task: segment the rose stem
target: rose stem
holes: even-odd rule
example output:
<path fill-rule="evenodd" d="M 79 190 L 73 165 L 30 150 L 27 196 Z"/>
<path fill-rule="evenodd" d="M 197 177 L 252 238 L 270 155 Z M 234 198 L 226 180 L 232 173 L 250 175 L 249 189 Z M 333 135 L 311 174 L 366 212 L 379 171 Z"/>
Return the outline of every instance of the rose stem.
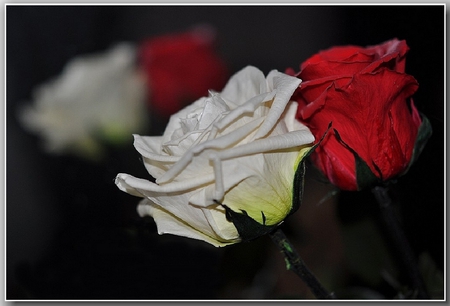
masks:
<path fill-rule="evenodd" d="M 271 231 L 270 236 L 274 243 L 278 246 L 285 257 L 287 269 L 292 271 L 298 275 L 308 286 L 317 299 L 335 299 L 334 293 L 329 293 L 322 285 L 309 269 L 301 258 L 295 250 L 293 246 L 289 241 L 281 229 L 277 228 L 272 233 Z"/>
<path fill-rule="evenodd" d="M 413 287 L 417 290 L 417 296 L 422 299 L 428 299 L 429 297 L 420 274 L 416 260 L 412 249 L 407 240 L 406 236 L 394 214 L 394 209 L 391 198 L 388 194 L 388 189 L 383 186 L 375 186 L 372 190 L 379 205 L 383 219 L 392 240 L 396 248 Z"/>

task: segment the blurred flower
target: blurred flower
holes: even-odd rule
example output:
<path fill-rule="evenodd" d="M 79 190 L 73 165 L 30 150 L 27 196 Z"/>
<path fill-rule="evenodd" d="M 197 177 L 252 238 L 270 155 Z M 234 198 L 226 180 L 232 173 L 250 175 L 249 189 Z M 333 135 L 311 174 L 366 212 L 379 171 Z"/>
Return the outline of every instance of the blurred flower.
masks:
<path fill-rule="evenodd" d="M 310 131 L 296 119 L 297 103 L 290 101 L 291 95 L 300 83 L 299 79 L 274 71 L 265 78 L 262 72 L 256 68 L 249 66 L 234 75 L 221 93 L 211 92 L 210 97 L 203 97 L 172 116 L 163 136 L 155 137 L 135 135 L 135 147 L 142 156 L 146 169 L 156 179 L 155 183 L 126 174 L 117 174 L 116 183 L 121 190 L 143 198 L 138 207 L 140 216 L 151 215 L 155 220 L 160 234 L 168 233 L 206 241 L 216 246 L 221 246 L 255 238 L 264 233 L 265 229 L 278 225 L 293 211 L 294 179 L 297 169 L 306 155 L 311 149 L 314 138 Z"/>
<path fill-rule="evenodd" d="M 294 98 L 299 104 L 298 116 L 311 130 L 316 137 L 321 137 L 332 121 L 332 132 L 328 134 L 312 155 L 313 161 L 333 184 L 344 190 L 358 190 L 377 182 L 389 180 L 403 174 L 418 155 L 431 132 L 427 118 L 420 116 L 411 98 L 417 89 L 418 84 L 414 77 L 405 73 L 405 59 L 408 48 L 405 41 L 394 39 L 381 44 L 365 48 L 354 46 L 335 47 L 314 55 L 301 64 L 300 71 L 296 76 L 303 80 L 301 87 L 296 93 Z M 293 74 L 292 69 L 288 73 Z"/>
<path fill-rule="evenodd" d="M 194 101 L 208 94 L 208 90 L 221 90 L 225 84 L 229 75 L 226 65 L 215 49 L 215 31 L 209 26 L 198 26 L 192 30 L 184 33 L 158 36 L 144 41 L 139 45 L 139 61 L 146 73 L 151 94 L 148 99 L 150 106 L 159 114 L 167 117 Z"/>
<path fill-rule="evenodd" d="M 47 151 L 54 153 L 70 152 L 89 158 L 96 159 L 102 154 L 102 143 L 119 144 L 129 140 L 129 134 L 142 131 L 147 122 L 147 113 L 145 99 L 147 94 L 146 90 L 145 79 L 137 69 L 135 61 L 136 57 L 135 48 L 128 44 L 123 43 L 113 47 L 105 53 L 78 57 L 71 60 L 65 67 L 61 75 L 50 81 L 37 87 L 33 93 L 33 104 L 26 106 L 19 114 L 19 118 L 25 127 L 44 138 Z"/>

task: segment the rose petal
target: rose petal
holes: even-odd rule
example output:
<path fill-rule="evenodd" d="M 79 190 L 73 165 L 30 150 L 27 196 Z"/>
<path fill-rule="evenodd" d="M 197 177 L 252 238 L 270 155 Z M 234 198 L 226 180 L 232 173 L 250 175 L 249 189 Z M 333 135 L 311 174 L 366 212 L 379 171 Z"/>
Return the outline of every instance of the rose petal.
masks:
<path fill-rule="evenodd" d="M 246 102 L 255 96 L 267 92 L 266 79 L 263 73 L 258 69 L 252 66 L 247 66 L 231 77 L 221 93 L 221 96 L 226 100 L 232 101 L 236 105 L 240 105 Z"/>
<path fill-rule="evenodd" d="M 294 92 L 298 87 L 301 82 L 300 79 L 283 74 L 276 71 L 271 71 L 268 76 L 268 82 L 273 84 L 273 88 L 276 89 L 276 94 L 275 99 L 265 120 L 263 124 L 257 132 L 254 139 L 258 139 L 267 135 L 267 134 L 275 125 L 285 110 L 287 105 L 291 99 L 290 99 Z"/>
<path fill-rule="evenodd" d="M 219 236 L 214 235 L 212 237 L 186 223 L 186 221 L 177 217 L 158 205 L 152 204 L 149 200 L 145 199 L 140 202 L 137 209 L 140 216 L 152 216 L 156 222 L 159 234 L 171 234 L 199 240 L 205 241 L 217 247 L 220 247 L 235 243 L 239 240 L 235 231 L 234 233 L 234 239 L 226 240 Z M 229 236 L 233 236 L 230 232 Z"/>

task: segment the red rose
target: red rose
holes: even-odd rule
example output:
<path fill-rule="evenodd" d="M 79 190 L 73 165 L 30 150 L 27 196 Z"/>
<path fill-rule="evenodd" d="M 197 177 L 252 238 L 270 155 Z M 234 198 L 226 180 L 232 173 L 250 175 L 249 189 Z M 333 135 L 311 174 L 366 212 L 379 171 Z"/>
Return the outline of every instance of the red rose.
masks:
<path fill-rule="evenodd" d="M 160 115 L 168 116 L 203 96 L 207 96 L 210 89 L 220 91 L 228 80 L 228 71 L 224 62 L 214 50 L 214 33 L 210 28 L 200 27 L 186 33 L 166 35 L 147 40 L 140 45 L 139 56 L 139 61 L 145 72 L 149 83 L 149 103 Z"/>
<path fill-rule="evenodd" d="M 394 39 L 381 44 L 365 48 L 354 46 L 336 47 L 318 53 L 301 64 L 300 71 L 296 76 L 303 80 L 293 99 L 299 102 L 298 118 L 308 126 L 317 139 L 323 137 L 332 121 L 332 127 L 311 156 L 313 161 L 333 184 L 344 190 L 358 190 L 376 182 L 386 181 L 404 173 L 411 164 L 418 133 L 423 121 L 410 98 L 418 88 L 418 83 L 411 75 L 405 74 L 405 56 L 409 48 L 404 41 Z M 428 124 L 423 132 L 427 135 L 431 131 Z"/>

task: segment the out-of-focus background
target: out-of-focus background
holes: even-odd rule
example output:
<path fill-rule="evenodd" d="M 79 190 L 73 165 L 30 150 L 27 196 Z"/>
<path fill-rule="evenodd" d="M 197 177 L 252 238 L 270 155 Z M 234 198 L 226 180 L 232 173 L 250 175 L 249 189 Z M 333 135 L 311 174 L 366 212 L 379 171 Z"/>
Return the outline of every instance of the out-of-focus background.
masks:
<path fill-rule="evenodd" d="M 203 242 L 168 235 L 158 236 L 153 221 L 138 216 L 135 210 L 138 199 L 118 190 L 113 179 L 119 171 L 146 178 L 146 173 L 132 145 L 132 136 L 123 147 L 110 149 L 106 158 L 100 162 L 87 161 L 70 155 L 51 155 L 42 150 L 42 138 L 23 128 L 18 119 L 19 109 L 31 102 L 33 88 L 60 74 L 68 61 L 77 56 L 104 51 L 119 41 L 136 44 L 149 37 L 179 32 L 200 24 L 208 24 L 215 28 L 217 49 L 232 74 L 247 65 L 255 65 L 266 74 L 273 69 L 298 68 L 300 63 L 318 51 L 337 45 L 374 45 L 393 38 L 405 39 L 410 48 L 406 61 L 406 71 L 419 81 L 419 89 L 414 97 L 417 108 L 429 118 L 433 128 L 433 134 L 422 155 L 407 175 L 399 180 L 394 190 L 399 203 L 399 215 L 433 297 L 442 299 L 444 259 L 444 6 L 306 6 L 300 5 L 278 6 L 52 6 L 6 5 L 6 297 L 11 300 L 70 299 L 308 299 L 313 297 L 297 276 L 286 270 L 283 258 L 268 237 L 218 250 Z M 379 221 L 378 211 L 370 193 L 334 193 L 332 187 L 319 181 L 313 168 L 309 166 L 303 206 L 282 226 L 305 261 L 327 288 L 338 293 L 338 297 L 353 299 L 389 299 L 401 296 L 405 275 L 398 267 Z M 167 120 L 149 112 L 149 134 L 161 135 Z"/>

